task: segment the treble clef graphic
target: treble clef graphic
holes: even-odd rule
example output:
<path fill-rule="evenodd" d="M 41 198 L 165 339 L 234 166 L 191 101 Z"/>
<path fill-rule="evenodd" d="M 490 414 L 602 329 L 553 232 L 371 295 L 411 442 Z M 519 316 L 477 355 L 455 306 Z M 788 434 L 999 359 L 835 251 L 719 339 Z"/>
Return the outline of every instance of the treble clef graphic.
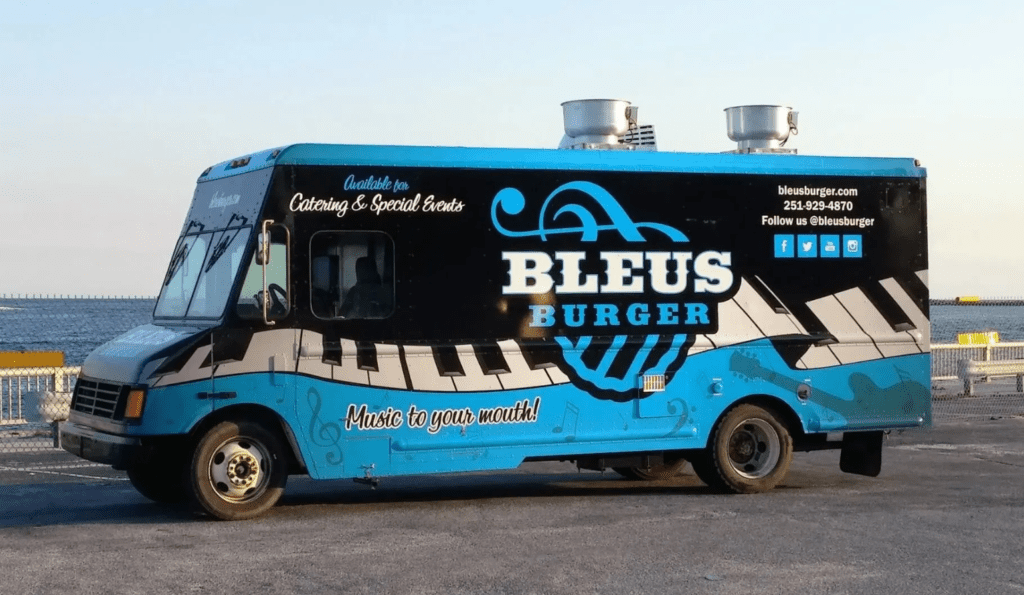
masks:
<path fill-rule="evenodd" d="M 339 443 L 341 438 L 341 428 L 337 423 L 323 421 L 318 417 L 322 406 L 322 399 L 318 391 L 311 387 L 307 393 L 307 401 L 312 409 L 309 438 L 317 446 L 334 448 L 324 456 L 328 464 L 335 465 L 340 464 L 343 460 L 342 448 Z"/>

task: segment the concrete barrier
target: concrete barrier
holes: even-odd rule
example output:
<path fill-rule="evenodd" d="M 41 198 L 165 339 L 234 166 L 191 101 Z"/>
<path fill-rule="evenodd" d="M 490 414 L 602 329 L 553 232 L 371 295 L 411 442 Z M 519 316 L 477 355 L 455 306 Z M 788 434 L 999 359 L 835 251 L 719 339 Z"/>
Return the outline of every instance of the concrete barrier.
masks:
<path fill-rule="evenodd" d="M 961 360 L 958 375 L 964 384 L 964 394 L 968 396 L 974 396 L 974 384 L 979 381 L 984 381 L 990 378 L 1016 376 L 1016 392 L 1024 392 L 1024 359 L 1015 359 L 1013 360 L 987 361 Z"/>

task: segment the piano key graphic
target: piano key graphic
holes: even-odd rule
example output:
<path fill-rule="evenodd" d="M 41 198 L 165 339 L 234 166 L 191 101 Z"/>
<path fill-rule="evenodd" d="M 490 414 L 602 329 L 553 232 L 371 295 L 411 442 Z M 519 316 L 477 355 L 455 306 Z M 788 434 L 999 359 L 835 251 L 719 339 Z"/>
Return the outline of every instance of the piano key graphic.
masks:
<path fill-rule="evenodd" d="M 551 354 L 522 347 L 514 339 L 473 345 L 447 345 L 441 346 L 384 344 L 340 339 L 330 348 L 323 344 L 323 335 L 310 331 L 303 331 L 298 351 L 300 355 L 297 367 L 299 373 L 355 384 L 436 392 L 469 392 L 506 390 L 568 383 L 570 379 L 552 360 Z M 551 345 L 541 346 L 550 351 Z"/>
<path fill-rule="evenodd" d="M 756 276 L 753 280 L 741 279 L 739 291 L 732 299 L 719 305 L 719 330 L 713 335 L 699 335 L 690 351 L 694 353 L 764 337 L 797 334 L 809 334 L 806 330 L 782 303 Z"/>
<path fill-rule="evenodd" d="M 408 385 L 399 346 L 394 344 L 372 343 L 363 348 L 357 344 L 357 361 L 361 353 L 364 358 L 360 365 L 360 369 L 367 369 L 371 386 L 404 389 L 408 388 Z M 373 358 L 371 363 L 369 346 L 373 348 Z"/>
<path fill-rule="evenodd" d="M 694 353 L 760 338 L 789 335 L 808 335 L 820 338 L 822 344 L 811 346 L 799 361 L 798 368 L 816 368 L 928 351 L 928 320 L 919 305 L 922 295 L 927 295 L 927 271 L 922 271 L 911 277 L 913 281 L 887 279 L 877 284 L 867 284 L 864 289 L 854 288 L 789 308 L 757 278 L 741 279 L 740 289 L 734 298 L 719 305 L 719 331 L 713 335 L 699 335 L 690 351 Z M 916 299 L 906 290 L 908 286 L 918 295 Z"/>
<path fill-rule="evenodd" d="M 320 334 L 302 330 L 299 346 L 297 368 L 297 373 L 327 378 L 332 378 L 332 365 L 327 361 L 340 359 L 340 347 L 336 343 L 333 350 L 328 350 Z"/>
<path fill-rule="evenodd" d="M 475 352 L 480 368 L 487 374 L 505 374 L 510 373 L 510 368 L 503 355 L 500 347 L 495 343 L 486 343 L 475 346 Z"/>
<path fill-rule="evenodd" d="M 799 322 L 790 312 L 781 301 L 764 283 L 761 279 L 755 276 L 748 281 L 742 280 L 739 291 L 733 299 L 743 312 L 749 316 L 753 322 L 765 336 L 778 336 L 790 334 L 806 334 L 805 330 Z"/>
<path fill-rule="evenodd" d="M 300 343 L 301 329 L 274 329 L 255 333 L 241 361 L 227 362 L 217 365 L 215 375 L 219 377 L 243 373 L 272 371 L 281 372 L 294 372 L 296 368 L 296 346 Z M 280 369 L 274 369 L 272 361 L 280 363 Z"/>
<path fill-rule="evenodd" d="M 358 351 L 356 342 L 348 339 L 341 339 L 328 343 L 321 334 L 310 331 L 303 331 L 299 351 L 299 360 L 297 369 L 298 373 L 344 382 L 365 385 L 369 384 L 368 370 L 359 368 Z"/>
<path fill-rule="evenodd" d="M 497 341 L 504 358 L 509 367 L 509 374 L 497 374 L 498 379 L 506 390 L 542 386 L 552 384 L 551 379 L 544 369 L 532 369 L 528 364 L 518 344 L 513 340 Z"/>
<path fill-rule="evenodd" d="M 860 287 L 866 297 L 893 330 L 900 331 L 909 331 L 914 329 L 915 325 L 907 313 L 899 305 L 889 292 L 885 290 L 881 283 L 871 282 Z"/>
<path fill-rule="evenodd" d="M 908 295 L 901 284 L 892 278 L 888 278 L 879 282 L 890 294 L 899 305 L 908 315 L 915 329 L 910 333 L 914 338 L 919 346 L 926 352 L 930 349 L 930 327 L 928 319 L 923 310 L 912 297 Z"/>
<path fill-rule="evenodd" d="M 487 343 L 440 346 L 406 346 L 339 339 L 331 351 L 324 344 L 319 352 L 311 346 L 324 341 L 319 333 L 289 329 L 276 329 L 255 334 L 242 361 L 221 363 L 213 368 L 216 377 L 258 371 L 268 371 L 272 359 L 278 368 L 347 383 L 403 389 L 431 391 L 485 391 L 508 390 L 568 383 L 570 378 L 557 366 L 551 344 L 523 346 L 511 339 Z M 898 278 L 889 278 L 796 305 L 786 304 L 757 277 L 740 279 L 740 289 L 732 299 L 719 305 L 719 332 L 696 337 L 690 354 L 766 337 L 805 335 L 821 342 L 810 347 L 795 365 L 800 368 L 814 368 L 929 351 L 929 322 L 921 301 L 927 297 L 927 270 Z M 156 385 L 160 386 L 209 377 L 211 368 L 202 366 L 209 353 L 209 346 L 202 346 L 179 371 L 161 376 Z M 315 355 L 331 352 L 318 360 Z"/>
<path fill-rule="evenodd" d="M 927 277 L 915 274 L 911 275 L 899 275 L 894 278 L 897 283 L 901 286 L 917 307 L 918 311 L 922 312 L 926 312 L 928 308 L 928 288 L 926 282 Z"/>
<path fill-rule="evenodd" d="M 490 374 L 484 371 L 473 345 L 457 345 L 455 347 L 458 358 L 464 372 L 464 376 L 454 376 L 453 380 L 458 391 L 500 391 L 502 387 L 495 374 Z"/>
<path fill-rule="evenodd" d="M 454 377 L 465 376 L 465 370 L 461 362 L 458 357 L 458 353 L 456 347 L 452 345 L 435 346 L 432 350 L 438 373 L 442 376 Z"/>
<path fill-rule="evenodd" d="M 358 368 L 362 370 L 378 372 L 379 368 L 377 360 L 377 351 L 375 346 L 372 342 L 362 341 L 356 341 L 356 360 Z"/>
<path fill-rule="evenodd" d="M 365 385 L 369 385 L 369 378 L 368 371 L 359 367 L 358 358 L 358 352 L 356 342 L 348 339 L 340 339 L 341 354 L 339 360 L 341 364 L 332 366 L 332 380 Z"/>
<path fill-rule="evenodd" d="M 171 385 L 198 380 L 210 379 L 212 370 L 210 367 L 202 367 L 202 364 L 209 358 L 211 350 L 210 345 L 204 345 L 197 348 L 195 352 L 191 355 L 180 371 L 164 375 L 152 384 L 154 387 Z"/>
<path fill-rule="evenodd" d="M 908 315 L 904 314 L 905 322 L 900 321 L 894 324 L 889 321 L 861 289 L 855 288 L 835 294 L 836 300 L 843 306 L 850 317 L 874 344 L 884 358 L 922 352 L 909 331 L 913 328 Z"/>
<path fill-rule="evenodd" d="M 812 312 L 824 323 L 830 334 L 839 341 L 826 347 L 844 364 L 920 352 L 910 335 L 905 332 L 900 337 L 871 304 L 862 291 L 856 288 L 812 301 L 807 304 Z"/>
<path fill-rule="evenodd" d="M 568 382 L 568 377 L 553 367 L 555 363 L 548 361 L 536 361 L 532 366 L 528 360 L 541 358 L 529 358 L 526 351 L 512 339 L 480 345 L 433 346 L 403 346 L 403 352 L 413 390 L 454 391 L 508 390 L 518 388 L 528 388 Z"/>
<path fill-rule="evenodd" d="M 442 370 L 438 362 L 441 358 L 436 355 L 436 350 L 427 345 L 409 345 L 402 348 L 411 383 L 414 390 L 434 391 L 455 391 L 456 387 L 452 376 L 453 370 L 446 369 Z"/>

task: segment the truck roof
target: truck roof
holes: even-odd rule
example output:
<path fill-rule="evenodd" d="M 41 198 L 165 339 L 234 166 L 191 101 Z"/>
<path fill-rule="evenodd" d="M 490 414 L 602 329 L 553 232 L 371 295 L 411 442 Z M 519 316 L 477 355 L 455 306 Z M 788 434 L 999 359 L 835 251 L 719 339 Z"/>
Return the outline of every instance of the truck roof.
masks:
<path fill-rule="evenodd" d="M 472 169 L 512 169 L 598 171 L 626 171 L 757 175 L 772 174 L 823 176 L 903 177 L 916 178 L 925 177 L 927 171 L 912 158 L 819 156 L 761 153 L 693 153 L 605 150 L 570 150 L 367 145 L 297 144 L 262 151 L 220 163 L 207 169 L 199 178 L 200 182 L 236 175 L 277 165 L 423 167 Z"/>

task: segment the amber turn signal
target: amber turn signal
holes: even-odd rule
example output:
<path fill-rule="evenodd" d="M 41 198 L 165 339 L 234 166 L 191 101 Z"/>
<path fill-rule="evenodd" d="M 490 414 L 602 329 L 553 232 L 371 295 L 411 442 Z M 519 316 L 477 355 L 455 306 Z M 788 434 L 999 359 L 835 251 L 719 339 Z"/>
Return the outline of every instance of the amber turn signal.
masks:
<path fill-rule="evenodd" d="M 141 418 L 145 402 L 145 389 L 134 389 L 129 392 L 125 414 L 125 418 L 130 419 L 137 419 Z"/>

